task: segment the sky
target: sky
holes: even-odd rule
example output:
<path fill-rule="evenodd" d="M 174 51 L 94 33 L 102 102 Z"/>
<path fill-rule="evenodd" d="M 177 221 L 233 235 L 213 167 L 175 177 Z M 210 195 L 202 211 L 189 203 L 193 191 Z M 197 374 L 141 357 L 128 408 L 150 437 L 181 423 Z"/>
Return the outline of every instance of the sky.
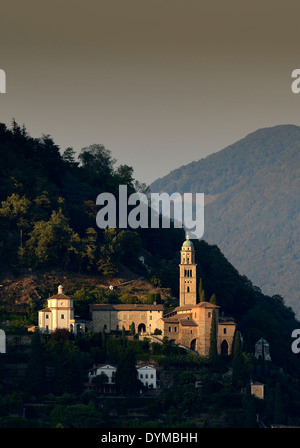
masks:
<path fill-rule="evenodd" d="M 0 95 L 0 120 L 10 127 L 13 118 L 21 125 L 25 125 L 32 138 L 49 134 L 62 151 L 71 146 L 79 153 L 82 148 L 97 143 L 104 145 L 117 161 L 115 165 L 126 164 L 134 167 L 134 177 L 141 182 L 150 183 L 174 169 L 218 151 L 260 128 L 284 124 L 300 124 L 300 96 L 291 91 L 292 71 L 300 67 L 299 52 L 299 24 L 300 2 L 292 0 L 280 1 L 186 0 L 51 0 L 17 0 L 0 5 L 0 68 L 6 72 L 6 93 Z"/>

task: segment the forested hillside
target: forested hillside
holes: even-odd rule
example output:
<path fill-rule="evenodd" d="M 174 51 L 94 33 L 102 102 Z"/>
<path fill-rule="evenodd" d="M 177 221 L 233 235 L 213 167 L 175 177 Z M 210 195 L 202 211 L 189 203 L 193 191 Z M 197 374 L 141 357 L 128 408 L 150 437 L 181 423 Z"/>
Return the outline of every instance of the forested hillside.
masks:
<path fill-rule="evenodd" d="M 2 124 L 0 130 L 1 179 L 0 184 L 0 260 L 2 288 L 0 292 L 2 305 L 8 306 L 9 298 L 5 292 L 6 279 L 16 279 L 56 271 L 62 276 L 66 273 L 85 274 L 101 279 L 116 277 L 126 269 L 138 277 L 141 276 L 155 287 L 170 288 L 173 299 L 166 307 L 178 305 L 178 274 L 179 252 L 185 236 L 183 229 L 140 229 L 136 231 L 115 229 L 102 230 L 97 227 L 95 218 L 97 210 L 95 199 L 100 192 L 109 191 L 118 196 L 118 184 L 127 184 L 129 192 L 142 187 L 134 181 L 132 167 L 122 165 L 117 168 L 110 152 L 100 144 L 84 147 L 77 158 L 71 148 L 61 151 L 49 136 L 31 138 L 25 129 L 14 123 L 11 130 Z M 214 294 L 223 311 L 236 319 L 244 339 L 245 349 L 252 353 L 255 341 L 263 335 L 270 343 L 272 359 L 292 373 L 299 370 L 298 358 L 291 351 L 291 331 L 299 326 L 291 309 L 286 306 L 280 296 L 270 297 L 261 293 L 247 277 L 241 275 L 226 259 L 216 245 L 211 245 L 204 241 L 194 241 L 197 255 L 198 273 L 207 301 Z M 82 294 L 73 290 L 76 311 L 84 309 L 82 300 L 97 301 L 110 300 L 109 294 L 87 288 Z M 33 319 L 37 318 L 37 309 L 44 304 L 38 302 L 27 307 Z M 141 254 L 145 256 L 147 270 L 137 258 Z M 44 284 L 44 292 L 53 292 Z M 121 300 L 114 294 L 113 301 Z M 15 306 L 12 298 L 10 308 Z M 32 315 L 32 305 L 35 311 Z"/>
<path fill-rule="evenodd" d="M 300 183 L 300 128 L 292 125 L 282 125 L 269 128 L 261 129 L 220 151 L 200 160 L 179 168 L 151 185 L 151 191 L 206 193 L 207 200 L 205 211 L 205 225 L 204 240 L 210 243 L 218 245 L 224 254 L 234 266 L 267 294 L 271 295 L 280 294 L 299 316 L 300 310 L 299 283 L 300 257 L 299 259 L 300 245 L 299 229 L 300 225 L 300 203 L 299 199 Z"/>

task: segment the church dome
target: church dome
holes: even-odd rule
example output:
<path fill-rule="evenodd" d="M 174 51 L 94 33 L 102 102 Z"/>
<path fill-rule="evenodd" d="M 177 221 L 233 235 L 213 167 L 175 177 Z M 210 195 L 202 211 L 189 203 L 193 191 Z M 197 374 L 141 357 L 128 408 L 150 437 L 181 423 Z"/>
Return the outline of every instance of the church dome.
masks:
<path fill-rule="evenodd" d="M 193 248 L 194 246 L 192 242 L 192 241 L 189 240 L 189 237 L 187 237 L 186 242 L 185 240 L 182 246 L 183 247 L 189 247 Z"/>

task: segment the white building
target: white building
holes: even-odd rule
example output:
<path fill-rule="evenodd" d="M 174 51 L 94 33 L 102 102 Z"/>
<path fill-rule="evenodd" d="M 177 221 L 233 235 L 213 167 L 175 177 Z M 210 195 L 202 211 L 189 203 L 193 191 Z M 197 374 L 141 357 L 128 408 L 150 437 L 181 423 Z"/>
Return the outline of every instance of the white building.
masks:
<path fill-rule="evenodd" d="M 115 385 L 115 376 L 117 367 L 113 366 L 109 364 L 101 364 L 99 365 L 94 365 L 88 372 L 88 382 L 89 384 L 93 383 L 93 379 L 102 374 L 106 375 L 108 379 L 105 385 L 105 391 L 112 391 L 112 389 L 108 390 L 107 386 Z M 144 366 L 137 365 L 136 367 L 138 375 L 137 378 L 142 382 L 145 387 L 156 389 L 157 387 L 157 380 L 156 369 L 151 365 L 142 365 Z"/>
<path fill-rule="evenodd" d="M 138 379 L 142 382 L 145 387 L 156 389 L 157 387 L 157 381 L 156 370 L 153 366 L 149 365 L 146 365 L 137 367 L 138 375 Z"/>
<path fill-rule="evenodd" d="M 48 307 L 39 311 L 38 314 L 38 325 L 39 329 L 42 333 L 46 332 L 50 333 L 58 329 L 67 329 L 72 333 L 77 334 L 81 330 L 85 331 L 85 327 L 84 323 L 76 321 L 74 315 L 74 311 L 73 300 L 69 297 L 63 293 L 63 289 L 61 285 L 58 288 L 58 293 L 47 300 L 48 304 Z"/>
<path fill-rule="evenodd" d="M 93 379 L 97 376 L 103 374 L 105 374 L 108 378 L 107 384 L 114 384 L 115 382 L 115 375 L 117 368 L 114 366 L 107 364 L 100 364 L 102 365 L 97 365 L 93 366 L 93 368 L 88 371 L 88 379 L 89 383 L 92 383 Z"/>

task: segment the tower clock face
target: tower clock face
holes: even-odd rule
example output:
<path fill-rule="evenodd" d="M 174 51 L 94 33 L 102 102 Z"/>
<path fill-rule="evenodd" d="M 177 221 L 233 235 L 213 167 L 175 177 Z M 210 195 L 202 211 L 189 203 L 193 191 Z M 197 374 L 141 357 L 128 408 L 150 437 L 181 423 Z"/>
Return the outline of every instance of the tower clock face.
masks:
<path fill-rule="evenodd" d="M 64 306 L 64 302 L 61 302 L 61 306 Z"/>

